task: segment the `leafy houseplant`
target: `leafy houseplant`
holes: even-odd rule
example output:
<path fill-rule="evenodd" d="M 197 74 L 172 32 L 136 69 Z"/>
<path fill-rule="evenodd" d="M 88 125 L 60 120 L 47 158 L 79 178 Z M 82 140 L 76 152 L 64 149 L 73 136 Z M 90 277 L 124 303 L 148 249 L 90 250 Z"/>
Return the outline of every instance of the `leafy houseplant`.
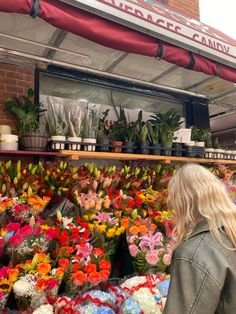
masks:
<path fill-rule="evenodd" d="M 148 121 L 147 128 L 148 126 L 148 136 L 151 143 L 153 147 L 152 148 L 152 154 L 156 155 L 160 155 L 160 147 L 161 145 L 159 143 L 159 125 L 157 121 Z"/>
<path fill-rule="evenodd" d="M 170 110 L 163 114 L 161 113 L 156 113 L 156 114 L 152 116 L 152 120 L 149 120 L 159 124 L 160 140 L 161 144 L 164 149 L 163 152 L 164 155 L 171 155 L 172 142 L 174 137 L 174 132 L 178 130 L 179 129 L 181 124 L 180 119 L 180 115 L 174 109 L 170 109 Z"/>
<path fill-rule="evenodd" d="M 138 121 L 134 122 L 133 120 L 132 122 L 128 123 L 125 129 L 124 140 L 125 138 L 125 144 L 126 148 L 125 149 L 125 153 L 132 153 L 134 152 L 134 148 L 137 136 L 137 131 Z"/>
<path fill-rule="evenodd" d="M 81 132 L 83 140 L 83 142 L 87 143 L 96 144 L 98 132 L 99 124 L 99 118 L 100 112 L 96 109 L 97 105 L 95 104 L 88 104 L 88 106 L 85 110 L 85 113 L 84 118 L 82 124 L 82 128 Z M 89 151 L 95 151 L 96 146 L 94 145 L 84 145 L 84 150 Z M 99 108 L 100 110 L 100 105 Z"/>
<path fill-rule="evenodd" d="M 110 133 L 109 122 L 107 118 L 109 114 L 110 109 L 108 109 L 102 113 L 102 115 L 99 120 L 98 135 L 98 139 L 100 146 L 100 151 L 106 152 L 109 151 L 109 135 Z"/>
<path fill-rule="evenodd" d="M 17 126 L 19 133 L 19 135 L 23 149 L 28 150 L 42 151 L 46 149 L 46 146 L 48 141 L 48 137 L 44 134 L 40 133 L 39 128 L 39 120 L 40 116 L 45 110 L 41 109 L 41 104 L 34 102 L 34 93 L 33 89 L 28 89 L 26 96 L 16 97 L 11 97 L 6 100 L 5 104 L 7 111 L 15 116 L 17 121 Z"/>

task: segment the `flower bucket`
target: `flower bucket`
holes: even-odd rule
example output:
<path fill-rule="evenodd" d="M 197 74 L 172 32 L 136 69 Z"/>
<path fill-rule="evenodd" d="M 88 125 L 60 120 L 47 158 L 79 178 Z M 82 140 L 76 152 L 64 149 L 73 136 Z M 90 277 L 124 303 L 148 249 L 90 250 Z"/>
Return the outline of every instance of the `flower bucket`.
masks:
<path fill-rule="evenodd" d="M 48 137 L 46 135 L 38 133 L 30 132 L 28 132 L 21 137 L 21 142 L 23 150 L 30 151 L 46 151 L 48 141 Z"/>

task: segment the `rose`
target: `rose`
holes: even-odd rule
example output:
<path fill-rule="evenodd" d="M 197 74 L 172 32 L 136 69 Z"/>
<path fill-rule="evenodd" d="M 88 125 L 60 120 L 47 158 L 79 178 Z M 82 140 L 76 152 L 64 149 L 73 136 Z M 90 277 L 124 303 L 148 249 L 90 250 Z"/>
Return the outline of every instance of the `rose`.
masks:
<path fill-rule="evenodd" d="M 98 285 L 102 280 L 102 277 L 100 273 L 98 272 L 94 272 L 90 273 L 88 277 L 88 281 L 94 286 Z"/>
<path fill-rule="evenodd" d="M 111 266 L 109 261 L 105 260 L 101 260 L 99 263 L 99 265 L 100 269 L 105 270 L 110 270 L 110 268 Z"/>
<path fill-rule="evenodd" d="M 12 222 L 14 223 L 9 223 L 6 227 L 7 231 L 14 231 L 14 232 L 20 229 L 20 224 L 18 223 L 16 223 Z"/>
<path fill-rule="evenodd" d="M 168 266 L 169 264 L 170 266 L 171 259 L 171 255 L 170 254 L 166 254 L 164 255 L 162 260 L 164 264 Z"/>
<path fill-rule="evenodd" d="M 133 244 L 132 244 L 130 245 L 129 246 L 129 251 L 132 257 L 136 257 L 140 251 L 139 250 L 137 246 Z"/>
<path fill-rule="evenodd" d="M 153 265 L 153 266 L 157 264 L 159 260 L 158 253 L 158 252 L 159 251 L 156 250 L 152 251 L 148 253 L 147 253 L 145 257 L 147 262 L 151 265 Z"/>

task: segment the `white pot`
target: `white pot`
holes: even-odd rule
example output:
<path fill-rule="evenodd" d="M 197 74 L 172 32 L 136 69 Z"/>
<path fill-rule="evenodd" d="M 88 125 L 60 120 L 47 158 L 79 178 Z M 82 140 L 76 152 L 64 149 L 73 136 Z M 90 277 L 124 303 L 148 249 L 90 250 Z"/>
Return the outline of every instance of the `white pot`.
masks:
<path fill-rule="evenodd" d="M 215 158 L 220 159 L 221 159 L 222 151 L 222 149 L 214 149 L 215 154 Z"/>
<path fill-rule="evenodd" d="M 68 143 L 68 149 L 71 150 L 79 150 L 81 149 L 81 145 L 76 143 L 77 142 L 82 142 L 82 138 L 78 137 L 68 137 L 67 140 L 68 142 L 75 143 L 73 144 Z"/>
<path fill-rule="evenodd" d="M 212 148 L 206 148 L 205 151 L 205 158 L 214 158 L 214 149 Z"/>
<path fill-rule="evenodd" d="M 85 138 L 84 137 L 83 142 L 87 144 L 84 145 L 84 151 L 95 151 L 96 147 L 95 145 L 85 145 L 90 143 L 92 144 L 96 144 L 97 140 L 96 142 L 96 139 L 92 138 Z"/>
<path fill-rule="evenodd" d="M 202 147 L 206 146 L 205 145 L 205 143 L 204 142 L 200 142 L 196 141 L 195 144 L 195 146 Z"/>
<path fill-rule="evenodd" d="M 7 135 L 11 134 L 11 127 L 8 125 L 0 125 L 0 134 L 6 134 Z"/>
<path fill-rule="evenodd" d="M 18 137 L 17 135 L 7 134 L 1 134 L 0 137 L 0 149 L 3 150 L 18 150 Z"/>
<path fill-rule="evenodd" d="M 51 136 L 51 140 L 56 142 L 54 143 L 52 143 L 52 149 L 61 150 L 63 150 L 65 148 L 65 144 L 64 143 L 60 143 L 62 140 L 62 142 L 66 141 L 66 137 L 64 136 Z"/>

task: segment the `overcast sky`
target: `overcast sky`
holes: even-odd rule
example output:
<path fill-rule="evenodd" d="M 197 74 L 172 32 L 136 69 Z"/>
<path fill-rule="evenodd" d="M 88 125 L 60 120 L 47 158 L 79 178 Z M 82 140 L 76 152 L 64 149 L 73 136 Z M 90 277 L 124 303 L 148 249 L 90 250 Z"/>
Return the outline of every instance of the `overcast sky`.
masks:
<path fill-rule="evenodd" d="M 200 11 L 201 21 L 209 25 L 214 27 L 233 38 L 236 39 L 236 0 L 199 0 L 200 6 Z"/>

